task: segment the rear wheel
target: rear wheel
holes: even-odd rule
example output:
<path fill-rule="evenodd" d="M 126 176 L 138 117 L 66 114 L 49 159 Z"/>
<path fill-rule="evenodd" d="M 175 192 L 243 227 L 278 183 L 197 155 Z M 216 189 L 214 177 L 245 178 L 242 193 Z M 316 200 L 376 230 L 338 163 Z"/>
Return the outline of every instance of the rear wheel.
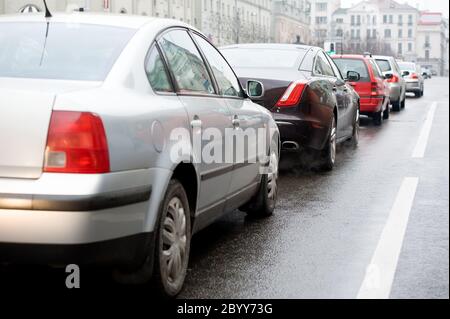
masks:
<path fill-rule="evenodd" d="M 318 168 L 324 171 L 329 171 L 333 170 L 335 163 L 336 159 L 337 147 L 337 126 L 336 117 L 333 115 L 332 124 L 327 142 L 325 149 L 321 151 L 319 155 L 321 164 Z"/>
<path fill-rule="evenodd" d="M 267 170 L 262 176 L 258 192 L 251 201 L 240 209 L 245 212 L 250 216 L 256 218 L 263 218 L 271 216 L 274 212 L 278 193 L 278 168 L 279 160 L 278 147 L 276 142 L 272 142 Z"/>
<path fill-rule="evenodd" d="M 388 120 L 390 117 L 390 104 L 388 103 L 384 112 L 383 113 L 383 118 L 384 120 Z"/>
<path fill-rule="evenodd" d="M 401 108 L 401 103 L 399 100 L 398 102 L 394 102 L 392 105 L 392 110 L 395 112 L 400 112 Z"/>
<path fill-rule="evenodd" d="M 374 113 L 372 118 L 373 120 L 374 125 L 379 126 L 381 126 L 383 121 L 383 112 L 381 111 Z"/>
<path fill-rule="evenodd" d="M 356 113 L 355 119 L 353 127 L 353 132 L 352 137 L 350 141 L 352 146 L 356 148 L 359 144 L 360 125 L 360 115 L 359 108 Z"/>
<path fill-rule="evenodd" d="M 176 296 L 182 289 L 185 279 L 187 270 L 190 251 L 191 235 L 191 230 L 190 209 L 186 193 L 181 183 L 177 179 L 172 179 L 169 184 L 166 194 L 161 206 L 159 214 L 159 220 L 155 230 L 154 249 L 149 249 L 148 255 L 144 264 L 137 271 L 131 272 L 124 272 L 118 271 L 114 272 L 114 278 L 119 282 L 123 284 L 150 284 L 152 289 L 159 295 L 165 298 L 171 298 Z"/>

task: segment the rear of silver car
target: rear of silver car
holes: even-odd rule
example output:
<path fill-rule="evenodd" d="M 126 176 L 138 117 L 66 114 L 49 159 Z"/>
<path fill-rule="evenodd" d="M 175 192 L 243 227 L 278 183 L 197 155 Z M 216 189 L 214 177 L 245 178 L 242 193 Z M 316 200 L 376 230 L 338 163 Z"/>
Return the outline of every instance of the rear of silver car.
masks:
<path fill-rule="evenodd" d="M 390 100 L 395 110 L 399 111 L 401 106 L 404 107 L 406 96 L 406 83 L 404 79 L 401 71 L 398 65 L 393 57 L 385 56 L 375 56 L 376 61 L 381 70 L 385 76 L 390 76 L 387 82 L 388 82 L 390 91 Z"/>
<path fill-rule="evenodd" d="M 72 112 L 57 110 L 61 100 L 68 94 L 88 92 L 100 88 L 103 80 L 124 47 L 134 34 L 134 30 L 119 30 L 115 28 L 62 24 L 54 23 L 48 31 L 45 23 L 22 23 L 0 21 L 0 121 L 0 262 L 19 261 L 29 261 L 47 263 L 62 263 L 76 260 L 85 263 L 126 263 L 143 258 L 145 245 L 152 234 L 142 231 L 148 209 L 154 171 L 142 169 L 115 171 L 110 167 L 107 136 L 102 120 L 96 114 L 82 111 Z M 97 54 L 94 49 L 106 50 L 96 65 L 89 64 L 80 68 L 83 57 L 90 56 L 89 62 Z M 60 41 L 60 37 L 68 37 L 71 41 Z M 71 38 L 71 30 L 78 35 Z M 95 41 L 99 42 L 98 46 L 91 45 Z M 53 34 L 46 38 L 49 31 Z"/>

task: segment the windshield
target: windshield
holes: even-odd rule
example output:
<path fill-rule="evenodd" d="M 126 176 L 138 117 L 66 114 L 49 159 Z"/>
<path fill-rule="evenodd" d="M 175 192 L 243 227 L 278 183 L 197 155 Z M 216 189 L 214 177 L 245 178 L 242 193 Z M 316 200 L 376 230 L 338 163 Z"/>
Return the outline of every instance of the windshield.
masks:
<path fill-rule="evenodd" d="M 347 74 L 349 70 L 350 71 L 355 71 L 359 74 L 361 78 L 360 79 L 361 82 L 365 82 L 370 81 L 370 76 L 367 69 L 366 65 L 363 60 L 359 59 L 335 58 L 334 61 L 340 70 L 342 74 Z"/>
<path fill-rule="evenodd" d="M 386 72 L 392 71 L 391 65 L 390 64 L 388 60 L 384 60 L 378 59 L 376 61 L 379 67 L 383 73 Z"/>
<path fill-rule="evenodd" d="M 223 49 L 222 52 L 225 57 L 233 67 L 260 68 L 299 68 L 301 60 L 306 54 L 307 50 L 303 49 L 289 50 L 271 49 L 251 48 L 253 49 L 239 48 L 237 49 Z"/>
<path fill-rule="evenodd" d="M 136 30 L 116 27 L 81 24 L 49 23 L 48 36 L 46 40 L 47 22 L 34 22 L 32 23 L 0 23 L 0 77 L 70 80 L 99 81 L 104 80 L 122 51 Z"/>

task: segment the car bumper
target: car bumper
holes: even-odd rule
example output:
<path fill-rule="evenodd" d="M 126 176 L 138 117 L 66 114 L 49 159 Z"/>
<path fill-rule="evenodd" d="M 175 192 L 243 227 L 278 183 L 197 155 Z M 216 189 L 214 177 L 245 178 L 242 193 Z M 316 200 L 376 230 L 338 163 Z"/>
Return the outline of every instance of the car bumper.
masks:
<path fill-rule="evenodd" d="M 360 108 L 361 114 L 365 115 L 379 112 L 383 110 L 383 106 L 385 101 L 384 97 L 378 96 L 380 97 L 361 97 L 360 102 Z"/>
<path fill-rule="evenodd" d="M 420 82 L 416 81 L 418 82 L 407 82 L 406 87 L 406 91 L 409 92 L 417 92 L 421 90 L 421 87 Z"/>
<path fill-rule="evenodd" d="M 72 255 L 83 263 L 116 263 L 127 260 L 134 260 L 134 256 L 146 246 L 141 237 L 147 238 L 153 233 L 161 198 L 164 192 L 166 182 L 172 171 L 163 169 L 147 169 L 96 175 L 70 174 L 43 174 L 38 180 L 11 179 L 0 178 L 0 261 L 5 262 L 21 261 L 26 258 L 30 264 L 44 260 L 48 263 L 63 262 Z"/>
<path fill-rule="evenodd" d="M 306 148 L 319 150 L 323 149 L 327 139 L 329 131 L 329 127 L 324 125 L 323 123 L 315 119 L 304 118 L 299 115 L 277 113 L 273 113 L 274 118 L 278 126 L 280 132 L 282 147 L 282 150 L 299 151 Z M 298 149 L 284 147 L 282 146 L 293 142 L 298 145 Z"/>
<path fill-rule="evenodd" d="M 149 200 L 151 193 L 151 172 L 147 170 L 140 170 L 116 173 L 93 175 L 65 174 L 43 174 L 39 180 L 7 179 L 0 179 L 0 243 L 68 244 L 83 244 L 103 241 L 138 234 L 144 232 L 145 215 L 149 207 Z"/>

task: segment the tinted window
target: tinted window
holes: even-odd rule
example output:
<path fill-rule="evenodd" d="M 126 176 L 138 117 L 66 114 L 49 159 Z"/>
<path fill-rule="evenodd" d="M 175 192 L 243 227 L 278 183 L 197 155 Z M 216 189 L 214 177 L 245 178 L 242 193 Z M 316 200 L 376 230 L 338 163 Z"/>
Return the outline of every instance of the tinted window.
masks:
<path fill-rule="evenodd" d="M 153 89 L 158 92 L 173 92 L 173 89 L 163 62 L 160 55 L 158 50 L 154 47 L 150 52 L 147 59 L 146 66 L 146 71 L 147 77 Z"/>
<path fill-rule="evenodd" d="M 94 25 L 80 24 L 50 23 L 46 41 L 47 23 L 35 22 L 33 23 L 0 23 L 0 77 L 72 80 L 99 81 L 104 80 L 124 48 L 136 31 L 131 29 Z"/>
<path fill-rule="evenodd" d="M 335 62 L 341 71 L 342 74 L 347 75 L 348 71 L 355 71 L 359 73 L 361 77 L 360 81 L 362 82 L 366 82 L 370 81 L 370 77 L 368 71 L 368 70 L 364 61 L 359 59 L 334 59 Z"/>
<path fill-rule="evenodd" d="M 392 71 L 391 65 L 390 64 L 388 60 L 383 60 L 377 59 L 376 61 L 382 72 L 387 72 Z"/>
<path fill-rule="evenodd" d="M 302 59 L 305 55 L 307 51 L 303 49 L 289 50 L 258 48 L 251 49 L 243 48 L 236 48 L 234 49 L 223 49 L 222 52 L 227 60 L 233 67 L 258 68 L 298 68 Z"/>
<path fill-rule="evenodd" d="M 316 58 L 316 60 L 314 68 L 314 73 L 317 75 L 332 76 L 334 77 L 335 75 L 332 68 L 323 52 L 319 52 Z"/>
<path fill-rule="evenodd" d="M 207 41 L 203 38 L 195 34 L 194 33 L 194 37 L 209 63 L 213 72 L 219 87 L 220 93 L 221 95 L 228 96 L 238 97 L 242 96 L 240 85 L 238 80 L 230 67 L 219 52 Z"/>
<path fill-rule="evenodd" d="M 174 30 L 165 34 L 159 42 L 161 47 L 167 58 L 169 66 L 174 76 L 178 86 L 178 88 L 181 92 L 186 91 L 213 94 L 215 93 L 212 83 L 203 60 L 191 38 L 186 31 L 180 30 Z"/>

